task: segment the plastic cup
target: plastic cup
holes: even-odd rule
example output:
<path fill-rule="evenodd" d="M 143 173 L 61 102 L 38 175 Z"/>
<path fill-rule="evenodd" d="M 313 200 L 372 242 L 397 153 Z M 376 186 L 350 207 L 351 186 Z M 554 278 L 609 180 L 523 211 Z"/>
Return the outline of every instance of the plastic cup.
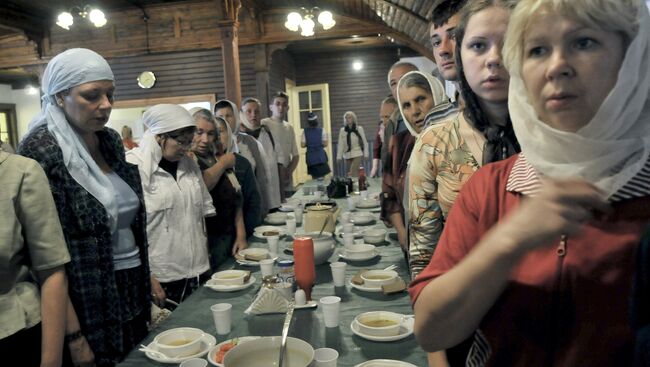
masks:
<path fill-rule="evenodd" d="M 347 200 L 348 208 L 350 211 L 354 211 L 356 206 L 355 203 L 355 201 L 353 197 L 348 197 Z"/>
<path fill-rule="evenodd" d="M 349 223 L 351 218 L 351 212 L 347 211 L 341 214 L 341 222 L 342 224 Z"/>
<path fill-rule="evenodd" d="M 216 330 L 218 335 L 224 335 L 230 333 L 231 328 L 231 324 L 232 316 L 231 318 L 232 309 L 232 305 L 228 303 L 219 303 L 211 306 L 211 312 L 212 310 Z"/>
<path fill-rule="evenodd" d="M 344 223 L 343 226 L 343 233 L 346 234 L 354 234 L 354 224 L 352 223 Z"/>
<path fill-rule="evenodd" d="M 339 316 L 340 304 L 341 298 L 336 296 L 327 296 L 320 299 L 321 306 L 323 311 L 325 327 L 329 328 L 338 327 L 339 321 Z"/>
<path fill-rule="evenodd" d="M 363 200 L 366 200 L 368 197 L 368 191 L 366 190 L 362 190 L 364 191 L 360 191 L 360 195 Z"/>
<path fill-rule="evenodd" d="M 286 221 L 286 223 L 287 233 L 291 236 L 293 236 L 295 234 L 296 230 L 296 219 L 292 217 L 288 217 Z"/>
<path fill-rule="evenodd" d="M 208 366 L 208 361 L 202 358 L 192 358 L 184 361 L 178 366 L 181 367 L 204 367 Z M 331 366 L 329 365 L 322 365 L 325 366 Z M 319 365 L 317 364 L 317 366 L 321 366 Z M 336 365 L 331 365 L 334 366 Z"/>
<path fill-rule="evenodd" d="M 275 260 L 271 259 L 264 259 L 259 261 L 261 273 L 263 278 L 267 276 L 271 276 L 274 275 L 274 266 Z"/>
<path fill-rule="evenodd" d="M 347 264 L 343 262 L 334 262 L 330 264 L 332 274 L 333 282 L 336 287 L 340 287 L 345 286 L 345 276 Z"/>
<path fill-rule="evenodd" d="M 302 222 L 303 214 L 303 210 L 301 206 L 296 206 L 296 208 L 294 210 L 294 214 L 295 220 L 297 225 L 300 225 Z"/>
<path fill-rule="evenodd" d="M 344 244 L 346 247 L 354 245 L 354 235 L 355 234 L 351 233 L 344 232 L 342 236 Z"/>
<path fill-rule="evenodd" d="M 319 348 L 314 351 L 314 357 L 315 367 L 336 367 L 339 354 L 335 349 L 329 348 Z"/>
<path fill-rule="evenodd" d="M 268 236 L 266 237 L 269 248 L 269 251 L 272 257 L 275 257 L 278 253 L 278 248 L 279 236 Z"/>

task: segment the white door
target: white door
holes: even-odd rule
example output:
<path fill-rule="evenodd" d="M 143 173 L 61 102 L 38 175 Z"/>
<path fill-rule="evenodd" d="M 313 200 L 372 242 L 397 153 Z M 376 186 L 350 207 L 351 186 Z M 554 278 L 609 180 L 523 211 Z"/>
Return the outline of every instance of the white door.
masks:
<path fill-rule="evenodd" d="M 307 125 L 307 114 L 311 112 L 315 113 L 318 117 L 319 124 L 328 135 L 328 142 L 325 149 L 328 157 L 330 169 L 333 167 L 332 142 L 329 100 L 329 88 L 327 83 L 302 86 L 297 86 L 291 81 L 287 79 L 285 82 L 287 92 L 290 98 L 290 109 L 291 121 L 295 132 L 300 155 L 300 161 L 293 175 L 294 184 L 299 184 L 311 179 L 307 172 L 306 159 L 306 148 L 301 148 L 301 137 L 304 129 Z"/>

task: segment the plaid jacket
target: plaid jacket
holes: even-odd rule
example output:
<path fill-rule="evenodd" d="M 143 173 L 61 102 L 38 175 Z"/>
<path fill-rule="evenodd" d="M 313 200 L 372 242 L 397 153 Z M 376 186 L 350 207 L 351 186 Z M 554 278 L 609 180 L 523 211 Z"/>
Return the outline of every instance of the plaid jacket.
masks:
<path fill-rule="evenodd" d="M 113 266 L 113 253 L 111 232 L 107 213 L 101 203 L 74 180 L 64 165 L 62 152 L 55 137 L 50 132 L 45 125 L 29 133 L 20 144 L 18 153 L 38 161 L 47 175 L 72 261 L 66 265 L 69 294 L 81 324 L 81 328 L 93 350 L 97 364 L 111 364 L 121 359 L 132 346 L 123 346 L 122 323 L 129 320 L 142 311 L 150 312 L 150 292 L 146 229 L 146 216 L 142 188 L 137 167 L 126 162 L 121 140 L 117 132 L 107 128 L 97 133 L 100 141 L 100 150 L 113 171 L 129 185 L 140 199 L 141 204 L 139 212 L 131 225 L 143 266 L 139 267 L 145 282 L 142 289 L 146 290 L 138 302 L 140 309 L 126 311 L 119 297 Z"/>

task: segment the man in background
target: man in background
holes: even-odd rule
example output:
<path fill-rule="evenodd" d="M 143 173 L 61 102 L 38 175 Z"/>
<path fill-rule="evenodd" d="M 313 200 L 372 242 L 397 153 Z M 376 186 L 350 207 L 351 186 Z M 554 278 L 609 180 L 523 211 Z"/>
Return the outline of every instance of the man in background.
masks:
<path fill-rule="evenodd" d="M 288 100 L 288 96 L 285 92 L 279 91 L 272 96 L 272 102 L 269 106 L 272 116 L 261 121 L 262 126 L 266 126 L 275 140 L 275 150 L 277 154 L 277 160 L 279 172 L 280 188 L 283 202 L 293 194 L 294 188 L 293 189 L 292 175 L 298 164 L 299 160 L 299 155 L 297 146 L 295 133 L 292 125 L 284 119 L 289 109 Z"/>

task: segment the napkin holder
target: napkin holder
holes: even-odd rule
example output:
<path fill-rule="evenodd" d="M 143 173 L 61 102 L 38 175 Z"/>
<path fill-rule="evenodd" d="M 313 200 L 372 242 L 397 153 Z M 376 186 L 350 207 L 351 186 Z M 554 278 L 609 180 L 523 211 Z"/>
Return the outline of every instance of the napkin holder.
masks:
<path fill-rule="evenodd" d="M 305 230 L 305 233 L 314 232 L 318 232 L 322 229 L 327 219 L 327 223 L 324 229 L 325 232 L 335 233 L 336 221 L 340 212 L 340 209 L 334 201 L 327 201 L 325 202 L 310 203 L 305 205 L 306 212 L 303 218 L 303 226 Z"/>
<path fill-rule="evenodd" d="M 274 314 L 279 313 L 285 313 L 288 311 L 289 301 L 277 290 L 272 288 L 262 287 L 252 304 L 245 310 L 245 314 L 250 315 Z"/>

